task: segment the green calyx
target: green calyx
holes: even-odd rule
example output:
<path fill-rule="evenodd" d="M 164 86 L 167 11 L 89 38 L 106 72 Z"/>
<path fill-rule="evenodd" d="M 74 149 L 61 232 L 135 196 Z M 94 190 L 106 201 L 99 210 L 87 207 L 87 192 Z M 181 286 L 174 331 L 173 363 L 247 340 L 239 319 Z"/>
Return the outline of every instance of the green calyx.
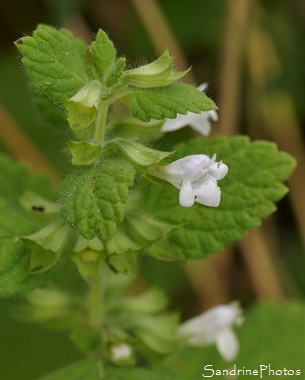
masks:
<path fill-rule="evenodd" d="M 95 80 L 88 83 L 79 90 L 74 96 L 70 98 L 65 101 L 65 106 L 68 112 L 68 119 L 70 127 L 77 130 L 83 129 L 87 127 L 94 121 L 97 116 L 97 112 L 99 105 L 101 93 L 101 82 Z"/>
<path fill-rule="evenodd" d="M 169 55 L 168 49 L 157 59 L 152 63 L 133 69 L 124 71 L 124 81 L 133 86 L 143 88 L 148 88 L 165 86 L 177 81 L 187 74 L 188 70 L 180 72 L 172 72 L 172 59 Z"/>
<path fill-rule="evenodd" d="M 166 152 L 153 149 L 146 147 L 146 146 L 131 139 L 119 139 L 114 140 L 113 144 L 117 146 L 120 150 L 126 159 L 130 161 L 134 164 L 145 167 L 147 167 L 157 163 L 170 156 L 174 152 Z"/>
<path fill-rule="evenodd" d="M 66 224 L 59 220 L 55 220 L 40 230 L 30 235 L 19 237 L 24 241 L 32 248 L 30 267 L 29 269 L 31 273 L 37 273 L 46 271 L 55 265 L 59 259 L 61 255 L 69 245 L 70 241 L 70 235 L 69 228 Z"/>
<path fill-rule="evenodd" d="M 90 165 L 100 157 L 102 153 L 102 148 L 100 145 L 86 142 L 84 141 L 76 141 L 69 139 L 68 145 L 70 152 L 72 156 L 72 165 Z"/>
<path fill-rule="evenodd" d="M 101 269 L 106 257 L 106 252 L 104 249 L 104 244 L 96 237 L 91 240 L 87 240 L 80 235 L 79 236 L 76 243 L 73 249 L 70 254 L 71 259 L 76 265 L 78 269 L 80 274 L 84 280 L 89 281 L 93 281 L 99 276 Z"/>

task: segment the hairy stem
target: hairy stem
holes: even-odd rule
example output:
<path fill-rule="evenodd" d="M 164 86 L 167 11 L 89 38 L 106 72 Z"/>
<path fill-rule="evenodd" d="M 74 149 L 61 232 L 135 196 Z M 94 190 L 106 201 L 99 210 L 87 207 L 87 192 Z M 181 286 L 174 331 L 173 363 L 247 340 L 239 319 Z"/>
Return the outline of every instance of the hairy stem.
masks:
<path fill-rule="evenodd" d="M 94 133 L 94 140 L 99 143 L 102 144 L 104 140 L 107 117 L 108 112 L 109 104 L 108 102 L 103 102 L 103 100 L 100 104 L 96 121 L 96 125 Z"/>

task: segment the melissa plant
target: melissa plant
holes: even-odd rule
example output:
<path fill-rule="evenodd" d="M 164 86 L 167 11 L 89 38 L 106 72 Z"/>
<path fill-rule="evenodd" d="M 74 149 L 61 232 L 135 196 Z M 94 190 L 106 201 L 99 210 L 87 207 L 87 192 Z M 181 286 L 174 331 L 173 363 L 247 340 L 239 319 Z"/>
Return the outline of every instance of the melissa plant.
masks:
<path fill-rule="evenodd" d="M 230 327 L 241 322 L 241 310 L 235 305 L 222 306 L 180 326 L 177 313 L 166 313 L 167 300 L 161 290 L 152 288 L 137 296 L 126 296 L 126 288 L 138 273 L 138 256 L 148 255 L 157 260 L 176 260 L 203 259 L 208 254 L 224 251 L 226 245 L 243 237 L 247 229 L 259 226 L 262 219 L 276 210 L 275 203 L 288 192 L 283 182 L 293 171 L 296 162 L 288 154 L 278 151 L 274 143 L 263 141 L 252 142 L 245 136 L 207 138 L 210 128 L 210 119 L 217 120 L 217 105 L 204 94 L 205 85 L 198 88 L 179 82 L 188 71 L 174 71 L 172 59 L 167 50 L 152 63 L 132 69 L 126 68 L 126 58 L 118 57 L 114 46 L 104 31 L 99 30 L 94 41 L 88 46 L 65 29 L 55 29 L 46 25 L 39 25 L 32 35 L 18 39 L 15 44 L 22 56 L 22 62 L 30 78 L 35 96 L 39 97 L 41 106 L 50 113 L 54 113 L 67 129 L 66 145 L 71 163 L 71 172 L 57 189 L 53 189 L 45 177 L 31 175 L 26 168 L 1 154 L 0 161 L 0 207 L 2 216 L 0 222 L 0 296 L 5 297 L 27 296 L 27 317 L 41 323 L 58 322 L 70 331 L 73 341 L 84 354 L 85 359 L 42 378 L 47 380 L 86 379 L 177 379 L 164 364 L 166 358 L 188 344 L 204 345 L 216 343 L 224 359 L 232 360 L 238 352 L 238 343 Z M 173 147 L 173 151 L 163 151 L 161 143 L 154 149 L 154 141 L 164 133 L 174 131 L 188 125 L 203 135 Z M 59 265 L 65 269 L 75 265 L 80 273 L 79 282 L 87 282 L 87 291 L 80 295 L 60 286 L 56 269 Z M 215 324 L 209 328 L 210 314 Z M 190 378 L 185 372 L 180 379 Z M 121 112 L 115 113 L 119 104 Z"/>

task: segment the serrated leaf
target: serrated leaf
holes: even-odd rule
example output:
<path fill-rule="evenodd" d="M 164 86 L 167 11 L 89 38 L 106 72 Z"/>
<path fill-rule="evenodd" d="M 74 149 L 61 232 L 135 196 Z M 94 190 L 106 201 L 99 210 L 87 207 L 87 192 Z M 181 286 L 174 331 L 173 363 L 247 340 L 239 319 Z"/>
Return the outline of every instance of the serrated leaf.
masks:
<path fill-rule="evenodd" d="M 96 40 L 91 44 L 92 58 L 93 65 L 96 77 L 100 80 L 103 80 L 107 72 L 109 72 L 113 67 L 115 63 L 116 55 L 116 51 L 112 42 L 107 35 L 103 30 L 99 29 L 99 30 L 96 36 Z"/>
<path fill-rule="evenodd" d="M 53 102 L 46 94 L 40 93 L 37 89 L 32 86 L 30 88 L 32 96 L 31 96 L 33 103 L 37 110 L 38 115 L 38 123 L 43 127 L 48 127 L 55 128 L 59 130 L 66 130 L 68 127 L 68 123 L 67 118 L 66 111 L 63 107 L 59 107 L 58 105 L 53 103 Z"/>
<path fill-rule="evenodd" d="M 18 233 L 30 232 L 36 224 L 34 223 L 15 209 L 13 205 L 9 203 L 0 197 L 0 212 L 2 216 L 0 222 L 0 297 L 12 297 L 16 295 L 26 295 L 38 287 L 44 286 L 47 281 L 47 276 L 42 274 L 36 275 L 31 275 L 29 271 L 31 251 L 24 243 L 17 238 Z"/>
<path fill-rule="evenodd" d="M 3 155 L 0 155 L 0 211 L 1 215 L 0 222 L 0 297 L 10 297 L 18 295 L 25 295 L 29 293 L 37 287 L 45 286 L 47 279 L 47 275 L 43 274 L 35 275 L 31 275 L 29 271 L 31 252 L 28 246 L 18 238 L 18 236 L 32 233 L 41 227 L 41 223 L 29 203 L 24 207 L 20 201 L 21 194 L 27 189 L 31 191 L 39 192 L 41 196 L 49 194 L 50 184 L 41 176 L 32 176 L 26 168 L 19 164 L 12 161 Z"/>
<path fill-rule="evenodd" d="M 142 121 L 147 122 L 153 119 L 158 120 L 162 120 L 166 118 L 175 118 L 177 114 L 186 114 L 189 112 L 199 113 L 203 111 L 213 110 L 217 108 L 213 101 L 208 98 L 205 94 L 193 86 L 182 83 L 174 83 L 164 87 L 149 89 L 133 89 L 127 96 L 131 114 Z"/>
<path fill-rule="evenodd" d="M 123 75 L 123 71 L 125 67 L 126 61 L 126 59 L 122 57 L 118 59 L 111 70 L 107 75 L 105 79 L 105 83 L 107 87 L 111 87 L 115 85 L 121 79 Z"/>
<path fill-rule="evenodd" d="M 196 204 L 189 208 L 182 208 L 178 203 L 178 191 L 169 186 L 165 188 L 156 186 L 148 188 L 143 191 L 143 208 L 158 219 L 165 222 L 183 224 L 181 228 L 175 230 L 165 239 L 152 245 L 147 251 L 151 255 L 166 259 L 174 259 L 203 258 L 209 253 L 223 251 L 228 243 L 239 240 L 244 236 L 246 229 L 259 226 L 262 219 L 276 210 L 275 203 L 287 193 L 287 189 L 282 181 L 288 178 L 295 166 L 295 160 L 286 153 L 278 152 L 275 144 L 265 141 L 257 141 L 252 144 L 247 137 L 237 136 L 230 139 L 223 137 L 208 140 L 196 139 L 187 144 L 177 147 L 177 158 L 192 154 L 206 154 L 211 156 L 216 152 L 217 160 L 221 160 L 230 167 L 228 175 L 218 183 L 221 189 L 221 199 L 219 207 L 211 208 Z"/>
<path fill-rule="evenodd" d="M 76 170 L 69 175 L 64 182 L 62 190 L 63 198 L 60 213 L 61 217 L 74 229 L 78 231 L 82 236 L 89 240 L 93 239 L 95 236 L 99 236 L 103 242 L 108 242 L 114 234 L 117 223 L 122 221 L 123 217 L 123 204 L 126 203 L 128 196 L 128 190 L 133 184 L 133 180 L 135 173 L 132 165 L 127 162 L 120 160 L 109 160 L 100 161 L 96 166 L 91 166 L 81 171 Z"/>
<path fill-rule="evenodd" d="M 22 61 L 26 69 L 36 88 L 56 102 L 61 101 L 66 98 L 69 98 L 73 95 L 87 82 L 88 78 L 87 69 L 85 65 L 85 59 L 86 45 L 82 42 L 74 38 L 70 32 L 64 29 L 57 30 L 49 26 L 43 25 L 39 25 L 37 29 L 33 32 L 33 37 L 27 36 L 19 39 L 14 43 L 23 56 Z"/>

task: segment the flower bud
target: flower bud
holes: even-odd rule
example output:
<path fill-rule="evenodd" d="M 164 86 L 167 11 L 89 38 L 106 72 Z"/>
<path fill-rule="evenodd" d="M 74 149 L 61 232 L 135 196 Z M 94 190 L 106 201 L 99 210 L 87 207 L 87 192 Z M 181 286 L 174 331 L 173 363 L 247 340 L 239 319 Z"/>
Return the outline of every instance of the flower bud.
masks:
<path fill-rule="evenodd" d="M 136 87 L 144 88 L 159 87 L 168 85 L 175 82 L 183 77 L 189 70 L 181 72 L 175 72 L 171 71 L 172 67 L 172 59 L 169 55 L 168 50 L 164 50 L 166 51 L 156 60 L 151 63 L 134 69 L 128 70 L 124 72 L 124 80 L 129 84 Z"/>
<path fill-rule="evenodd" d="M 88 83 L 77 92 L 74 96 L 69 99 L 65 100 L 65 106 L 68 112 L 68 120 L 70 125 L 72 129 L 83 129 L 89 126 L 94 120 L 96 116 L 101 94 L 101 85 L 99 81 L 95 80 Z"/>
<path fill-rule="evenodd" d="M 116 139 L 115 144 L 121 151 L 128 160 L 135 164 L 146 167 L 159 162 L 173 153 L 160 151 L 149 148 L 142 144 L 130 139 L 126 140 L 127 139 Z"/>
<path fill-rule="evenodd" d="M 117 363 L 130 361 L 133 357 L 133 351 L 130 345 L 126 343 L 122 342 L 111 345 L 110 350 L 110 356 L 113 361 Z"/>

